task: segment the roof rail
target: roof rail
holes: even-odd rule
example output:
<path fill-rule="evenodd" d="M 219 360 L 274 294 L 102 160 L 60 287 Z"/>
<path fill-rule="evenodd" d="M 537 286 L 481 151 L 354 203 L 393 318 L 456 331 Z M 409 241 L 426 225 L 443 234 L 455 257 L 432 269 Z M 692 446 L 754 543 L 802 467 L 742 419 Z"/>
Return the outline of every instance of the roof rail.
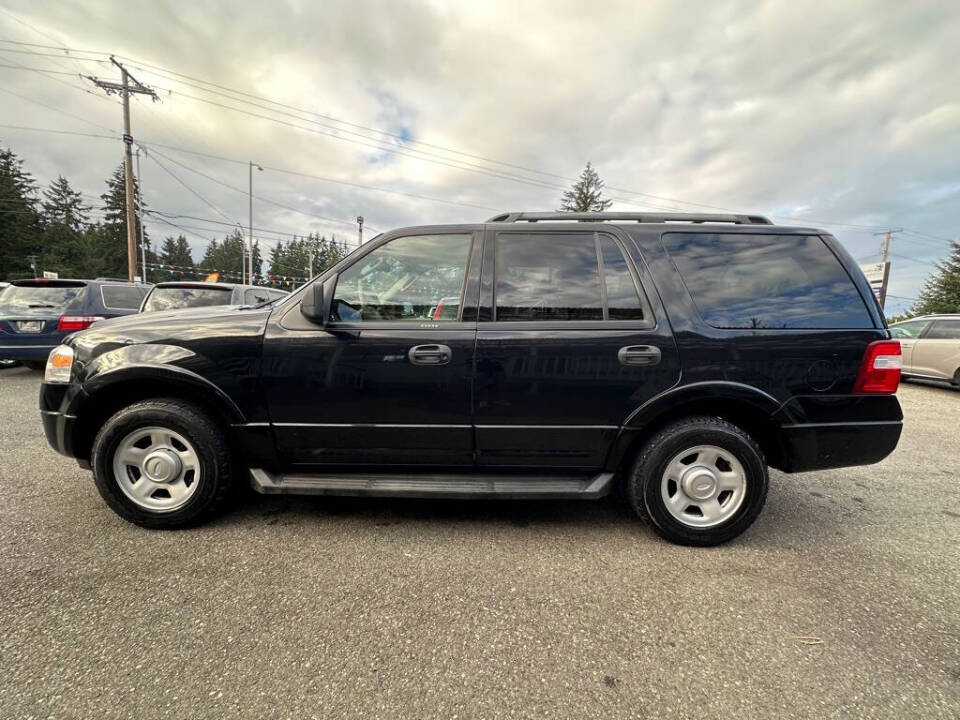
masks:
<path fill-rule="evenodd" d="M 758 215 L 700 213 L 657 213 L 635 212 L 558 212 L 510 212 L 497 215 L 486 221 L 490 223 L 499 222 L 578 221 L 635 221 L 639 223 L 663 223 L 670 222 L 709 223 L 758 224 L 769 225 L 773 224 L 768 218 Z"/>

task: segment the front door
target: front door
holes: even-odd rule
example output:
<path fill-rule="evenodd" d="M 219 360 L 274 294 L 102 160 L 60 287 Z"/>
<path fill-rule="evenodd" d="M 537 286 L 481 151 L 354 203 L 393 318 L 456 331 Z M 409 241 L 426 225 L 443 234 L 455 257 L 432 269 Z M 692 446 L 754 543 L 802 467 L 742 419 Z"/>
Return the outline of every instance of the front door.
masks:
<path fill-rule="evenodd" d="M 641 271 L 627 257 L 629 238 L 606 232 L 509 230 L 488 230 L 485 246 L 476 360 L 475 405 L 478 463 L 483 466 L 601 469 L 611 445 L 631 411 L 674 384 L 679 376 L 678 353 L 657 295 L 642 292 Z"/>
<path fill-rule="evenodd" d="M 475 338 L 475 319 L 462 317 L 464 305 L 471 303 L 475 314 L 477 281 L 466 283 L 472 271 L 479 278 L 479 237 L 462 231 L 381 239 L 324 286 L 333 291 L 330 321 L 324 329 L 304 319 L 296 302 L 284 313 L 274 313 L 267 330 L 263 355 L 263 379 L 270 419 L 281 459 L 292 465 L 402 465 L 459 466 L 472 464 L 471 385 Z"/>

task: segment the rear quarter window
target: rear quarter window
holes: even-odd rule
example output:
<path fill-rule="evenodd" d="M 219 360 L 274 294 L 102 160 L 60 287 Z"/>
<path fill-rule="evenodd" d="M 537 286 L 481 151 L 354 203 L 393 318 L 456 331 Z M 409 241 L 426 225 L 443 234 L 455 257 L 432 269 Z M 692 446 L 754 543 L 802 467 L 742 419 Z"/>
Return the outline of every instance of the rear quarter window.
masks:
<path fill-rule="evenodd" d="M 116 285 L 105 285 L 100 287 L 104 307 L 110 309 L 127 309 L 134 310 L 139 308 L 145 293 L 143 289 L 134 286 Z"/>
<path fill-rule="evenodd" d="M 835 255 L 819 236 L 719 233 L 665 233 L 661 239 L 704 321 L 716 328 L 779 329 L 825 329 L 874 328 L 873 321 L 856 286 Z"/>

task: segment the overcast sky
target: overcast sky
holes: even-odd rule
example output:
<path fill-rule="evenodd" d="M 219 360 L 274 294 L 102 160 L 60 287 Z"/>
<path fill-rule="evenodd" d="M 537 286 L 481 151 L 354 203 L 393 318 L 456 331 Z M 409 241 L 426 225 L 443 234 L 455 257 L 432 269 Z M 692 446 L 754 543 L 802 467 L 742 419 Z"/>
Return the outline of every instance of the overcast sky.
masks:
<path fill-rule="evenodd" d="M 767 213 L 778 222 L 827 227 L 863 262 L 878 260 L 880 228 L 905 228 L 893 242 L 892 294 L 910 299 L 960 229 L 960 6 L 952 2 L 583 2 L 365 2 L 358 1 L 186 2 L 5 0 L 0 11 L 0 39 L 91 51 L 68 59 L 59 51 L 0 42 L 0 64 L 45 69 L 47 73 L 0 66 L 0 124 L 109 135 L 121 129 L 121 109 L 77 73 L 118 79 L 102 52 L 122 56 L 136 78 L 157 88 L 161 103 L 139 98 L 133 107 L 133 135 L 167 156 L 156 156 L 183 184 L 150 159 L 141 159 L 143 192 L 148 206 L 165 213 L 247 224 L 247 196 L 214 180 L 247 190 L 247 159 L 265 166 L 255 177 L 255 226 L 290 233 L 322 232 L 355 241 L 355 225 L 331 223 L 364 215 L 371 229 L 384 230 L 401 225 L 484 220 L 498 210 L 555 210 L 567 182 L 590 160 L 610 187 L 615 209 L 710 210 L 704 206 Z M 0 127 L 0 144 L 13 148 L 43 184 L 60 173 L 93 198 L 122 157 L 120 139 L 60 135 Z M 179 217 L 197 251 L 225 227 Z M 423 199 L 279 172 L 290 171 L 432 198 Z M 178 231 L 154 221 L 147 226 L 155 239 Z M 233 95 L 199 80 L 291 106 Z M 241 162 L 185 154 L 183 150 L 205 153 Z M 265 247 L 282 235 L 261 233 Z M 892 299 L 894 311 L 910 302 Z"/>

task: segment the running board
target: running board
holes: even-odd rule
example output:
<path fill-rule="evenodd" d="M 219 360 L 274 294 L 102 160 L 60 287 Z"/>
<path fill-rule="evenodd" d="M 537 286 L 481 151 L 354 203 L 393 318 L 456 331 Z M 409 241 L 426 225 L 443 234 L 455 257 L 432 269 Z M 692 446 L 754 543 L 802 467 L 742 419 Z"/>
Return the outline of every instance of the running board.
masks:
<path fill-rule="evenodd" d="M 256 468 L 250 470 L 252 488 L 262 494 L 377 496 L 428 498 L 438 497 L 457 498 L 571 498 L 592 499 L 602 497 L 610 491 L 613 473 L 603 473 L 593 476 L 512 476 L 508 475 L 368 474 L 278 474 Z"/>

